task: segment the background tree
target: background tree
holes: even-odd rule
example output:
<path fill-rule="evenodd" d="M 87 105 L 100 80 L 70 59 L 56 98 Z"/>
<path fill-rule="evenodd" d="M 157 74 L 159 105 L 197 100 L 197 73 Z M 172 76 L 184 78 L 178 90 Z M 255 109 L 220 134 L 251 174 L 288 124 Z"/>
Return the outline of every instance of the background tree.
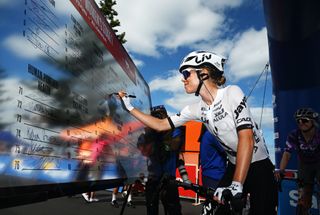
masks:
<path fill-rule="evenodd" d="M 114 5 L 116 5 L 116 1 L 114 0 L 100 0 L 100 9 L 108 22 L 111 26 L 120 42 L 123 44 L 126 42 L 125 36 L 125 32 L 121 33 L 118 33 L 118 30 L 115 28 L 120 26 L 120 22 L 119 20 L 115 18 L 118 14 L 113 8 Z"/>

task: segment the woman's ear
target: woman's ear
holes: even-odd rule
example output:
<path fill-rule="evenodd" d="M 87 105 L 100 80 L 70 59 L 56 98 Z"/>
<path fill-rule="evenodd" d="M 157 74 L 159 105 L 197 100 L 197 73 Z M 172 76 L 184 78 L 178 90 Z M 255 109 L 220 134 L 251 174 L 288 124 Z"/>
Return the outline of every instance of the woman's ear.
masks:
<path fill-rule="evenodd" d="M 199 76 L 201 78 L 199 79 L 203 81 L 208 79 L 209 78 L 209 74 L 205 73 L 200 73 Z"/>

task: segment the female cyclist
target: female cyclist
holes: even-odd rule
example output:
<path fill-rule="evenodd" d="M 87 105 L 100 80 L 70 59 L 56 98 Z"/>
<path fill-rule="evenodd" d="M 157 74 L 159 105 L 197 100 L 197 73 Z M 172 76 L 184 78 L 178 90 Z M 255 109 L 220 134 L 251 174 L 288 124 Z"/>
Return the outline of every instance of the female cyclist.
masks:
<path fill-rule="evenodd" d="M 142 112 L 132 106 L 128 95 L 122 91 L 118 93 L 122 100 L 124 105 L 131 114 L 147 126 L 160 131 L 180 126 L 191 120 L 199 120 L 203 122 L 207 128 L 219 141 L 226 151 L 229 160 L 226 172 L 220 183 L 220 187 L 216 190 L 215 195 L 218 201 L 223 201 L 223 190 L 229 189 L 235 198 L 250 194 L 250 215 L 275 215 L 277 202 L 277 189 L 273 173 L 274 167 L 269 158 L 268 152 L 262 135 L 259 131 L 257 125 L 253 120 L 244 95 L 240 88 L 234 85 L 223 87 L 226 80 L 224 76 L 224 58 L 214 53 L 206 51 L 195 51 L 188 54 L 182 61 L 179 70 L 183 76 L 182 80 L 186 93 L 190 94 L 194 93 L 202 98 L 199 102 L 188 105 L 179 113 L 166 119 L 158 119 Z"/>
<path fill-rule="evenodd" d="M 312 205 L 312 197 L 314 185 L 315 181 L 318 185 L 320 181 L 320 131 L 318 122 L 319 118 L 319 114 L 311 108 L 300 108 L 295 112 L 294 117 L 296 121 L 298 128 L 290 132 L 287 137 L 285 150 L 282 157 L 280 164 L 280 169 L 276 176 L 279 180 L 281 175 L 283 175 L 291 157 L 292 152 L 296 151 L 298 158 L 298 181 L 302 192 L 300 193 L 298 202 L 299 210 L 303 214 L 307 214 L 310 209 Z"/>

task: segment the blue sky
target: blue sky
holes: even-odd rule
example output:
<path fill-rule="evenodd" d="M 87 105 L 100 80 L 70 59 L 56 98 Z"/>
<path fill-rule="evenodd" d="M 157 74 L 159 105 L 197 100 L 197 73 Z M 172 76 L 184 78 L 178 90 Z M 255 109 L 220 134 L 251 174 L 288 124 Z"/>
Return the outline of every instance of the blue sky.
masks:
<path fill-rule="evenodd" d="M 267 35 L 262 5 L 262 1 L 244 0 L 216 0 L 212 1 L 202 0 L 138 0 L 134 1 L 128 0 L 118 0 L 115 8 L 118 13 L 118 18 L 122 25 L 118 28 L 119 32 L 126 32 L 127 41 L 124 45 L 150 87 L 152 103 L 154 105 L 164 104 L 170 113 L 176 113 L 185 105 L 198 99 L 193 95 L 187 95 L 184 91 L 181 76 L 178 72 L 179 62 L 189 52 L 195 50 L 209 50 L 222 54 L 228 58 L 225 70 L 227 85 L 236 84 L 240 86 L 246 95 L 250 92 L 268 60 L 268 50 Z M 273 160 L 273 143 L 272 85 L 269 71 L 266 96 L 264 103 L 262 122 L 262 128 Z M 251 110 L 258 124 L 260 120 L 265 81 L 265 77 L 262 77 L 249 99 Z"/>

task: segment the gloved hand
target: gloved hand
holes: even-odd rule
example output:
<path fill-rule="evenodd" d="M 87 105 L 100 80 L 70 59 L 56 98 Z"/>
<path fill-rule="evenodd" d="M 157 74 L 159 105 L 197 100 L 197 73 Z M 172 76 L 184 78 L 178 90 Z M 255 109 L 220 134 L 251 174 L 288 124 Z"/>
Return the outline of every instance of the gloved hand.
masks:
<path fill-rule="evenodd" d="M 126 96 L 121 97 L 123 103 L 125 107 L 129 112 L 135 108 L 131 105 L 131 104 L 129 96 L 125 95 Z"/>
<path fill-rule="evenodd" d="M 226 187 L 221 187 L 217 188 L 214 194 L 216 196 L 217 196 L 219 201 L 223 201 L 224 199 L 224 198 L 223 194 L 228 192 L 223 192 L 226 190 L 230 190 L 231 193 L 233 197 L 241 197 L 243 188 L 243 186 L 240 182 L 234 181 L 232 181 L 232 184 L 230 186 Z"/>

